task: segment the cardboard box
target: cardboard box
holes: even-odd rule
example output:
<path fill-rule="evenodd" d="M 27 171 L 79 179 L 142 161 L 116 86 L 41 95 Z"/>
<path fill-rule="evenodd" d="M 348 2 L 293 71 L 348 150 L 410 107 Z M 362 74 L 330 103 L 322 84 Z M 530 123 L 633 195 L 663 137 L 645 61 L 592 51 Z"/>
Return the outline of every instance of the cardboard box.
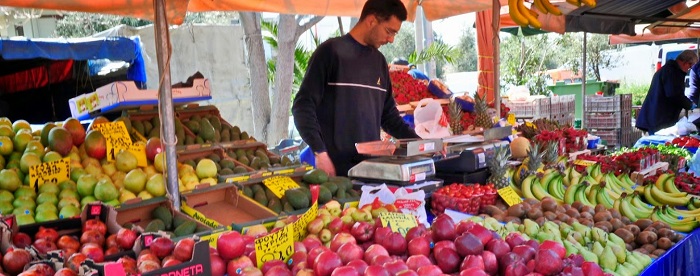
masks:
<path fill-rule="evenodd" d="M 195 219 L 211 227 L 217 227 L 222 226 L 239 231 L 246 226 L 261 224 L 277 220 L 277 214 L 268 208 L 239 193 L 237 187 L 232 184 L 220 184 L 213 187 L 196 190 L 183 196 L 181 210 Z"/>
<path fill-rule="evenodd" d="M 190 261 L 169 267 L 159 269 L 138 275 L 145 276 L 179 275 L 196 276 L 207 276 L 211 275 L 211 266 L 209 250 L 209 244 L 205 241 L 199 241 L 194 244 L 192 258 Z M 126 274 L 121 263 L 111 262 L 97 264 L 90 260 L 86 260 L 83 264 L 90 269 L 84 274 L 87 276 L 125 276 Z M 135 249 L 130 256 L 136 259 L 141 250 L 146 249 L 154 239 L 159 236 L 156 234 L 149 233 L 140 236 L 135 246 Z"/>
<path fill-rule="evenodd" d="M 159 206 L 163 206 L 167 208 L 174 217 L 179 217 L 196 223 L 197 227 L 193 235 L 200 236 L 210 234 L 216 227 L 211 227 L 200 222 L 181 212 L 174 210 L 172 203 L 170 200 L 164 197 L 158 197 L 143 201 L 138 200 L 132 201 L 128 201 L 121 205 L 116 211 L 116 222 L 120 225 L 127 223 L 131 223 L 140 228 L 140 233 L 153 220 L 152 211 Z M 184 238 L 192 237 L 192 235 L 187 236 L 171 237 L 174 242 Z"/>
<path fill-rule="evenodd" d="M 206 158 L 211 155 L 216 155 L 222 160 L 231 160 L 236 166 L 240 166 L 246 169 L 246 172 L 237 174 L 234 174 L 234 176 L 239 177 L 245 176 L 247 180 L 247 178 L 258 178 L 263 177 L 265 172 L 257 172 L 251 168 L 245 165 L 230 157 L 226 154 L 220 148 L 215 146 L 215 147 L 206 148 L 202 148 L 194 150 L 190 150 L 179 152 L 177 157 L 178 161 L 183 163 L 190 160 L 194 161 L 201 158 Z M 196 186 L 200 188 L 212 186 L 208 184 L 201 184 Z M 221 183 L 224 183 L 226 178 L 222 178 L 219 176 L 217 180 Z M 181 191 L 181 193 L 186 192 L 191 192 L 189 191 Z"/>

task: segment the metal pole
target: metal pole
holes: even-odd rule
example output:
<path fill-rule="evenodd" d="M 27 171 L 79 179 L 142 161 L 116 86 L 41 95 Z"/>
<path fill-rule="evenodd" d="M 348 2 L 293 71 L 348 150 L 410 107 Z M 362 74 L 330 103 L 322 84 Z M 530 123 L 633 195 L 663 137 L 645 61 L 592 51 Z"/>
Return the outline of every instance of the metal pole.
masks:
<path fill-rule="evenodd" d="M 493 85 L 494 101 L 494 105 L 496 110 L 496 114 L 500 117 L 501 111 L 500 80 L 500 39 L 499 35 L 500 31 L 500 10 L 501 6 L 499 0 L 493 0 L 492 9 L 492 18 L 493 36 L 492 40 L 493 48 L 493 75 L 494 81 Z"/>
<path fill-rule="evenodd" d="M 414 21 L 415 29 L 415 51 L 418 55 L 424 48 L 424 31 L 423 26 L 424 18 L 422 8 L 419 4 L 416 8 L 416 16 Z M 418 70 L 423 72 L 427 72 L 425 64 L 415 64 Z"/>
<path fill-rule="evenodd" d="M 587 62 L 587 34 L 585 31 L 583 34 L 583 43 L 582 47 L 583 51 L 582 58 L 582 86 L 581 84 L 582 89 L 581 94 L 582 92 L 582 108 L 581 129 L 584 129 L 585 107 L 586 88 Z"/>
<path fill-rule="evenodd" d="M 434 39 L 433 31 L 432 22 L 428 21 L 427 19 L 423 18 L 424 31 L 425 35 L 425 43 L 426 47 L 428 47 L 435 42 Z M 436 62 L 435 60 L 431 60 L 427 62 L 426 63 L 426 70 L 425 72 L 432 78 L 437 78 Z"/>
<path fill-rule="evenodd" d="M 177 168 L 176 145 L 176 141 L 174 121 L 174 113 L 172 97 L 170 67 L 169 62 L 170 58 L 169 35 L 168 25 L 166 15 L 165 0 L 154 0 L 156 16 L 155 25 L 155 37 L 158 67 L 160 79 L 159 88 L 159 114 L 163 131 L 161 135 L 163 139 L 166 161 L 166 172 L 165 176 L 167 185 L 167 189 L 173 203 L 173 207 L 177 210 L 180 210 L 180 203 L 178 179 Z"/>

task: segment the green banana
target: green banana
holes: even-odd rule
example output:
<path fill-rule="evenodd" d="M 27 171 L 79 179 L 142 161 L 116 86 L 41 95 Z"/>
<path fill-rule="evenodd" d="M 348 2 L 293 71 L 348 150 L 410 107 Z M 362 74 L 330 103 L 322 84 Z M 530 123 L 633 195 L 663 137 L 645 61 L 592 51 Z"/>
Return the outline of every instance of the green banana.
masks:
<path fill-rule="evenodd" d="M 586 197 L 589 202 L 594 205 L 594 206 L 598 204 L 596 197 L 600 190 L 600 185 L 593 185 L 589 188 L 591 189 L 586 193 Z"/>
<path fill-rule="evenodd" d="M 627 217 L 630 221 L 634 222 L 638 219 L 634 213 L 632 208 L 627 200 L 625 200 L 625 197 L 621 197 L 620 205 L 619 206 L 620 210 L 619 210 L 621 214 Z"/>
<path fill-rule="evenodd" d="M 575 184 L 569 185 L 565 192 L 564 197 L 564 201 L 565 203 L 570 205 L 574 203 L 576 198 L 575 195 L 577 191 L 580 186 L 581 185 L 577 183 Z"/>
<path fill-rule="evenodd" d="M 605 190 L 605 183 L 602 183 L 598 193 L 597 192 L 596 198 L 597 202 L 604 205 L 607 209 L 613 208 L 614 202 L 614 201 Z"/>
<path fill-rule="evenodd" d="M 551 182 L 548 188 L 548 192 L 555 198 L 563 202 L 564 198 L 565 192 L 563 181 L 563 176 L 559 175 Z"/>

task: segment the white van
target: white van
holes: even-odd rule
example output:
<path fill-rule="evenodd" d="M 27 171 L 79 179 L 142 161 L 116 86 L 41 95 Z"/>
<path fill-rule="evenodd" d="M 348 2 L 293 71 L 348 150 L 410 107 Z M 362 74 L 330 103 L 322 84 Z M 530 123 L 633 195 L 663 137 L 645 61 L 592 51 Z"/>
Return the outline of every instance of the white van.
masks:
<path fill-rule="evenodd" d="M 655 71 L 657 71 L 669 60 L 675 60 L 680 53 L 685 50 L 697 50 L 697 44 L 691 43 L 683 43 L 681 44 L 675 43 L 671 44 L 664 44 L 659 46 L 658 57 L 655 64 Z"/>

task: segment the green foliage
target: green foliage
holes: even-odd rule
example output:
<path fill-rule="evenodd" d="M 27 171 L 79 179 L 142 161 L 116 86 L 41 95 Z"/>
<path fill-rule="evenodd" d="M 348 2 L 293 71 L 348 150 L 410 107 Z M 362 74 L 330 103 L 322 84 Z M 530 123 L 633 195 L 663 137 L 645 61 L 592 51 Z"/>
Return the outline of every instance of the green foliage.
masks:
<path fill-rule="evenodd" d="M 449 46 L 439 41 L 436 41 L 419 53 L 413 52 L 409 54 L 408 59 L 409 63 L 416 64 L 420 64 L 428 62 L 431 60 L 443 60 L 449 63 L 455 63 L 457 58 L 460 56 L 456 48 Z"/>
<path fill-rule="evenodd" d="M 380 52 L 382 52 L 387 60 L 387 62 L 391 62 L 395 58 L 403 58 L 407 59 L 408 56 L 415 51 L 415 30 L 412 24 L 404 22 L 401 28 L 394 38 L 393 43 L 386 44 L 380 48 Z"/>
<path fill-rule="evenodd" d="M 403 58 L 414 64 L 422 64 L 431 61 L 435 61 L 437 77 L 442 77 L 444 73 L 444 68 L 447 63 L 454 64 L 460 59 L 460 52 L 457 48 L 446 45 L 437 34 L 434 34 L 435 39 L 432 44 L 419 53 L 416 52 L 415 41 L 415 32 L 413 24 L 404 22 L 399 32 L 394 38 L 394 42 L 381 47 L 380 49 L 389 63 L 395 58 Z"/>
<path fill-rule="evenodd" d="M 636 83 L 622 82 L 619 88 L 615 89 L 617 94 L 632 94 L 632 105 L 641 105 L 643 102 L 648 92 L 651 83 Z"/>
<path fill-rule="evenodd" d="M 456 63 L 454 64 L 456 68 L 455 68 L 458 72 L 477 71 L 477 61 L 478 63 L 476 44 L 476 38 L 475 31 L 473 27 L 466 27 L 463 32 L 459 40 L 458 44 L 456 48 L 459 54 Z"/>
<path fill-rule="evenodd" d="M 306 72 L 307 66 L 313 52 L 306 49 L 301 45 L 297 44 L 294 53 L 294 70 L 293 75 L 294 75 L 292 87 L 292 93 L 291 98 L 293 99 L 301 83 Z M 264 42 L 268 44 L 275 52 L 279 44 L 277 39 L 279 32 L 278 24 L 274 22 L 262 20 L 261 24 L 261 28 L 264 33 L 263 38 Z M 274 83 L 276 70 L 276 59 L 273 58 L 267 61 L 268 75 L 268 83 Z M 320 45 L 320 39 L 314 35 L 313 39 L 316 46 Z"/>

